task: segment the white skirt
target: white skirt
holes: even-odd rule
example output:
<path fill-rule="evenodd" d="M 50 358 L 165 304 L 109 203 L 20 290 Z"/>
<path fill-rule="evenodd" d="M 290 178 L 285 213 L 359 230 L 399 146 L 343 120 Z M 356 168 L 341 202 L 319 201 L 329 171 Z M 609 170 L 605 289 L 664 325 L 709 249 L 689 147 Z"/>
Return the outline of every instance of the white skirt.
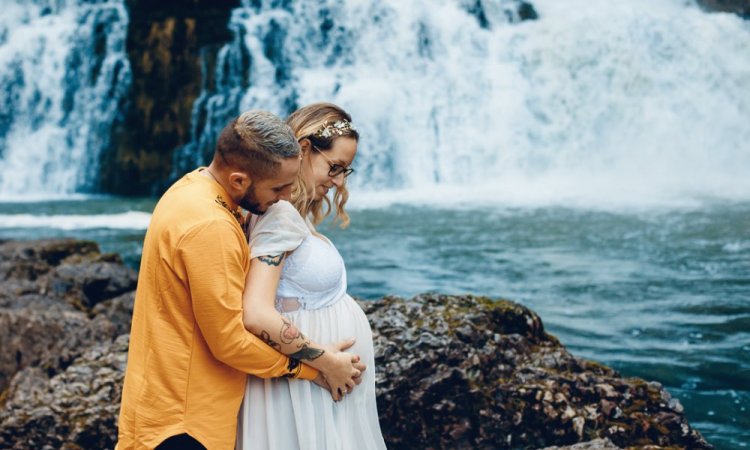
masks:
<path fill-rule="evenodd" d="M 238 423 L 237 450 L 339 450 L 362 449 L 386 449 L 380 429 L 376 404 L 374 354 L 371 328 L 364 312 L 348 294 L 340 300 L 329 307 L 312 310 L 301 310 L 284 313 L 307 337 L 319 344 L 327 344 L 356 336 L 356 343 L 348 351 L 359 355 L 368 368 L 363 374 L 362 383 L 336 404 L 332 399 L 330 393 L 310 381 L 281 378 L 265 380 L 249 375 Z"/>

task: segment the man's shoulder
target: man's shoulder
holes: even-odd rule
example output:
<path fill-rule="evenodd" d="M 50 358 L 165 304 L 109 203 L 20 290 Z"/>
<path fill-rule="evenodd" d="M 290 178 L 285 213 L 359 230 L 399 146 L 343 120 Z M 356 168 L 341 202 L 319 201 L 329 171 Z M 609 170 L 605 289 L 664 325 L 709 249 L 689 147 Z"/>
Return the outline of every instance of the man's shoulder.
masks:
<path fill-rule="evenodd" d="M 191 188 L 186 189 L 170 190 L 161 198 L 154 211 L 151 222 L 153 226 L 164 229 L 179 229 L 181 233 L 187 233 L 193 230 L 203 229 L 224 230 L 241 235 L 243 234 L 241 224 L 242 217 L 231 211 L 228 205 L 221 195 L 207 189 L 195 189 Z"/>

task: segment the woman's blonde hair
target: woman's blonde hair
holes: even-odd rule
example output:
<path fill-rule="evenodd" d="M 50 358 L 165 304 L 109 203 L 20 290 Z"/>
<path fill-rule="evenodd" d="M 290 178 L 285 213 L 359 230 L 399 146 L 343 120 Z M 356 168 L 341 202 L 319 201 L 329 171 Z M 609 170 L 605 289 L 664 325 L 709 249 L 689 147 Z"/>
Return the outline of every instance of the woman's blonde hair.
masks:
<path fill-rule="evenodd" d="M 286 121 L 293 131 L 298 141 L 309 139 L 312 145 L 321 151 L 330 150 L 335 140 L 341 137 L 348 137 L 359 141 L 359 133 L 351 126 L 337 127 L 333 133 L 326 131 L 337 124 L 346 124 L 351 125 L 351 116 L 341 108 L 331 103 L 314 103 L 298 109 L 290 115 Z M 335 214 L 334 221 L 340 222 L 340 227 L 345 228 L 349 223 L 349 217 L 345 210 L 345 206 L 349 195 L 344 181 L 341 186 L 336 188 L 333 200 L 333 206 L 327 195 L 319 200 L 313 200 L 311 192 L 300 171 L 298 175 L 292 190 L 292 203 L 303 217 L 311 216 L 312 223 L 316 225 L 323 221 L 335 207 Z"/>

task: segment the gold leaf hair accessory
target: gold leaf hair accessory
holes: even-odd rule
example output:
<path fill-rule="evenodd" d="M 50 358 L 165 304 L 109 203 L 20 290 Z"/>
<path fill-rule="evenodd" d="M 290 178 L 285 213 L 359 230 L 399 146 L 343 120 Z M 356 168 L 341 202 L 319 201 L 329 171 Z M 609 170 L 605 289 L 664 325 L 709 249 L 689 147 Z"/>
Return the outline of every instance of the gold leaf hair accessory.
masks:
<path fill-rule="evenodd" d="M 350 122 L 344 119 L 335 122 L 331 124 L 328 121 L 324 122 L 323 127 L 314 133 L 313 136 L 327 139 L 335 136 L 333 135 L 341 136 L 345 135 L 352 131 L 356 131 L 355 126 Z"/>

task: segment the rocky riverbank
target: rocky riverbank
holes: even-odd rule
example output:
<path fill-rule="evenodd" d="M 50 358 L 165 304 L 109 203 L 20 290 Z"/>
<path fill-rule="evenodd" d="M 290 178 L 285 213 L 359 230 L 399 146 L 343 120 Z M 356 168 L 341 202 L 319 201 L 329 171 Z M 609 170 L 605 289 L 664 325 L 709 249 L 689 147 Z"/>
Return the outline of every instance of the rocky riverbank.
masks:
<path fill-rule="evenodd" d="M 685 419 L 681 404 L 656 382 L 624 377 L 606 366 L 571 355 L 559 341 L 545 332 L 540 317 L 518 303 L 468 296 L 446 296 L 431 294 L 408 299 L 392 297 L 361 303 L 373 325 L 377 362 L 378 403 L 381 422 L 389 448 L 434 448 L 469 449 L 569 447 L 574 448 L 712 448 Z M 0 448 L 111 448 L 116 438 L 116 424 L 123 373 L 126 365 L 129 323 L 137 274 L 120 263 L 118 255 L 101 254 L 93 242 L 63 241 L 0 242 Z"/>

